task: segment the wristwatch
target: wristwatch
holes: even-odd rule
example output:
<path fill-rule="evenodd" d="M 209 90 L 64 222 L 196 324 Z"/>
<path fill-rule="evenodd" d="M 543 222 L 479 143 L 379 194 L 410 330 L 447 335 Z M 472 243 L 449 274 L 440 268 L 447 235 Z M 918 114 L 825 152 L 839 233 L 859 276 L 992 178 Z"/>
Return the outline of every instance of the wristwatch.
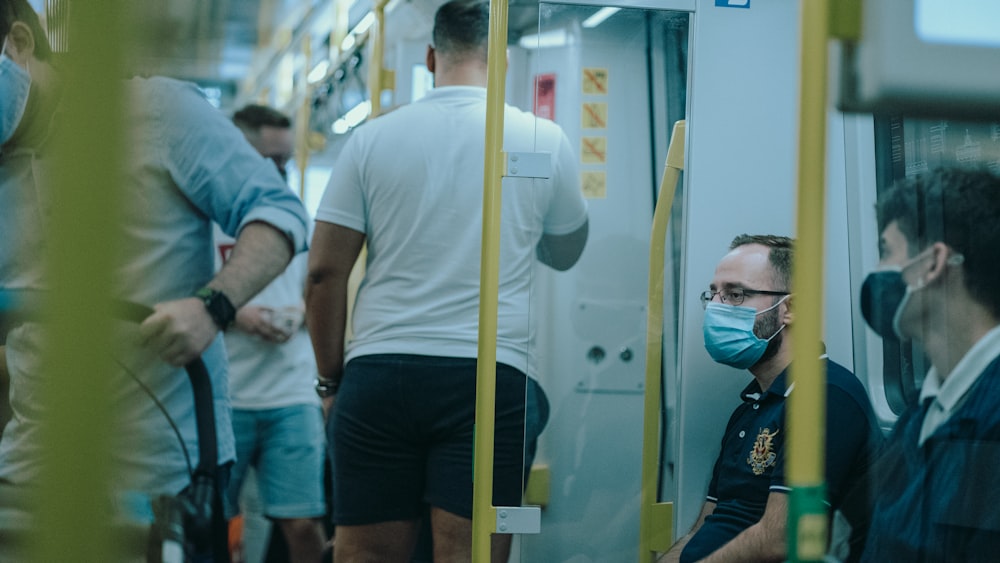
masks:
<path fill-rule="evenodd" d="M 194 296 L 202 300 L 205 306 L 207 311 L 219 329 L 224 331 L 230 327 L 235 320 L 236 314 L 236 309 L 226 295 L 220 291 L 209 287 L 205 287 L 195 292 Z"/>
<path fill-rule="evenodd" d="M 341 381 L 318 377 L 316 380 L 315 389 L 319 397 L 326 398 L 334 396 L 337 392 L 340 386 Z"/>

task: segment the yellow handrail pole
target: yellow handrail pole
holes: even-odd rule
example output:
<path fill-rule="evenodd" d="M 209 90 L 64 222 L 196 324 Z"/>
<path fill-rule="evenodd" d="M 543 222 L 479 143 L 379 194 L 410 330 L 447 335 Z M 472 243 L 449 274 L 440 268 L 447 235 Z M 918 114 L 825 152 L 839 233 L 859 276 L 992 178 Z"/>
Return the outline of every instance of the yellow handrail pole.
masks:
<path fill-rule="evenodd" d="M 370 118 L 378 117 L 382 112 L 381 101 L 381 92 L 390 86 L 394 79 L 394 74 L 384 68 L 385 22 L 385 8 L 389 0 L 377 0 L 373 9 L 377 21 L 372 28 L 373 36 L 372 58 L 369 71 L 369 84 L 371 109 Z"/>
<path fill-rule="evenodd" d="M 112 327 L 109 305 L 114 282 L 113 274 L 119 239 L 119 196 L 123 179 L 119 173 L 125 152 L 124 131 L 123 55 L 132 51 L 124 47 L 126 5 L 120 0 L 109 0 L 73 10 L 70 16 L 72 44 L 61 69 L 63 82 L 63 111 L 58 118 L 51 182 L 42 188 L 52 192 L 47 254 L 44 258 L 49 290 L 42 307 L 46 337 L 41 374 L 27 374 L 46 384 L 41 389 L 45 412 L 38 440 L 44 453 L 33 500 L 36 512 L 29 555 L 33 561 L 117 561 L 120 547 L 107 516 L 112 477 L 111 440 L 124 430 L 114 427 L 114 414 L 110 408 Z"/>
<path fill-rule="evenodd" d="M 313 89 L 308 81 L 309 65 L 312 55 L 311 36 L 307 33 L 302 42 L 302 54 L 307 63 L 299 72 L 299 82 L 303 85 L 302 89 L 304 93 L 302 102 L 296 112 L 294 155 L 300 177 L 298 196 L 304 201 L 305 197 L 308 165 L 310 155 L 309 138 L 309 121 L 311 113 L 311 99 Z"/>
<path fill-rule="evenodd" d="M 660 423 L 662 379 L 663 307 L 665 240 L 678 179 L 684 163 L 684 143 L 686 123 L 682 120 L 675 123 L 672 133 L 658 199 L 654 213 L 651 233 L 647 320 L 645 393 L 644 398 L 639 559 L 639 563 L 652 563 L 656 552 L 669 550 L 672 537 L 672 505 L 667 504 L 667 522 L 657 521 L 655 512 L 657 503 Z"/>
<path fill-rule="evenodd" d="M 788 561 L 823 561 L 827 543 L 827 516 L 824 504 L 825 394 L 826 375 L 820 363 L 823 316 L 823 271 L 825 212 L 827 81 L 829 23 L 829 0 L 808 0 L 802 2 L 801 29 L 800 94 L 796 260 L 793 269 L 795 321 L 791 328 L 794 337 L 791 374 L 795 389 L 789 397 L 787 424 L 789 434 L 787 470 L 788 483 L 791 488 L 788 529 Z"/>
<path fill-rule="evenodd" d="M 494 447 L 497 318 L 498 313 L 500 227 L 502 192 L 504 110 L 508 0 L 490 0 L 487 101 L 484 177 L 484 188 L 477 373 L 473 471 L 473 490 L 472 563 L 489 563 L 491 555 L 491 535 L 496 526 L 496 510 L 492 503 Z"/>

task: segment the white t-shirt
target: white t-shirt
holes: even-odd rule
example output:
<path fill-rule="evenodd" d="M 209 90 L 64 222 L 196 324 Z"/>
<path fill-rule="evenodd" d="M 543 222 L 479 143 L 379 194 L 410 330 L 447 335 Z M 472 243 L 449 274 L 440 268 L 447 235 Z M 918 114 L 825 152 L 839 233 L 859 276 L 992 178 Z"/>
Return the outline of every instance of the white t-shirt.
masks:
<path fill-rule="evenodd" d="M 234 327 L 225 332 L 225 343 L 229 361 L 230 397 L 233 408 L 249 410 L 270 409 L 302 404 L 319 406 L 320 402 L 314 388 L 317 371 L 311 342 L 304 323 L 287 342 L 273 343 L 241 331 Z M 304 308 L 303 294 L 308 267 L 308 253 L 297 254 L 283 273 L 276 278 L 247 304 L 268 307 L 277 311 L 284 308 Z M 215 233 L 216 249 L 216 270 L 220 269 L 235 241 L 216 228 Z"/>
<path fill-rule="evenodd" d="M 353 316 L 353 339 L 348 345 L 346 359 L 371 354 L 395 353 L 474 358 L 477 354 L 486 110 L 486 89 L 454 86 L 435 89 L 421 100 L 367 123 L 352 134 L 337 161 L 317 213 L 317 219 L 365 233 L 368 246 L 366 274 L 360 286 Z M 505 113 L 504 151 L 552 153 L 552 179 L 505 179 L 502 199 L 497 360 L 533 375 L 529 348 L 534 320 L 529 317 L 529 290 L 536 245 L 543 234 L 571 234 L 585 223 L 588 211 L 580 190 L 576 157 L 565 134 L 556 124 L 508 106 Z"/>

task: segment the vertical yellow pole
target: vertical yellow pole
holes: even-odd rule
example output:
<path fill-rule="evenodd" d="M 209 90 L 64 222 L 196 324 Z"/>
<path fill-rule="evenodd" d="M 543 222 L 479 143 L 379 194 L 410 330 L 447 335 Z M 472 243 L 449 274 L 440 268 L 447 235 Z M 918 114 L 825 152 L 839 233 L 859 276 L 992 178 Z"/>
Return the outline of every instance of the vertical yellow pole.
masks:
<path fill-rule="evenodd" d="M 490 557 L 491 535 L 496 525 L 496 512 L 492 502 L 493 477 L 497 318 L 498 312 L 500 223 L 502 193 L 504 112 L 508 0 L 490 0 L 485 164 L 478 346 L 477 382 L 474 455 L 473 538 L 473 563 L 489 563 Z"/>
<path fill-rule="evenodd" d="M 370 96 L 371 110 L 370 117 L 374 118 L 381 114 L 381 95 L 383 88 L 384 51 L 385 37 L 384 31 L 385 19 L 385 7 L 389 0 L 377 0 L 374 7 L 374 13 L 377 19 L 372 29 L 374 42 L 372 49 L 372 58 L 369 69 Z"/>
<path fill-rule="evenodd" d="M 123 40 L 125 7 L 120 0 L 108 0 L 84 6 L 76 5 L 70 16 L 71 48 L 60 68 L 63 85 L 63 112 L 58 116 L 54 152 L 58 162 L 50 171 L 51 184 L 42 187 L 52 193 L 48 254 L 45 259 L 50 290 L 42 310 L 47 329 L 42 378 L 49 383 L 41 389 L 46 414 L 39 438 L 44 453 L 35 505 L 37 509 L 31 551 L 33 561 L 118 561 L 117 544 L 107 515 L 112 467 L 109 454 L 110 439 L 123 431 L 115 427 L 110 405 L 111 339 L 112 326 L 108 305 L 114 283 L 112 275 L 119 239 L 118 224 L 124 142 L 123 54 L 131 52 Z"/>
<path fill-rule="evenodd" d="M 295 138 L 294 155 L 300 176 L 300 182 L 298 195 L 304 202 L 306 189 L 308 163 L 310 154 L 309 139 L 309 122 L 311 111 L 311 100 L 313 89 L 308 82 L 309 65 L 311 61 L 312 50 L 311 45 L 312 39 L 310 33 L 302 40 L 302 54 L 307 63 L 300 71 L 298 80 L 304 93 L 302 102 L 296 112 L 295 125 Z"/>
<path fill-rule="evenodd" d="M 792 487 L 788 528 L 788 560 L 793 561 L 822 561 L 826 550 L 827 538 L 824 473 L 825 435 L 825 373 L 820 362 L 823 313 L 823 269 L 825 214 L 825 151 L 827 108 L 826 98 L 829 30 L 828 0 L 803 0 L 802 5 L 801 35 L 799 143 L 796 257 L 793 274 L 795 322 L 791 329 L 794 336 L 791 375 L 796 389 L 789 397 L 787 424 L 789 434 L 787 470 L 788 483 Z"/>
<path fill-rule="evenodd" d="M 663 328 L 663 307 L 665 239 L 677 183 L 684 160 L 684 142 L 686 122 L 682 120 L 674 125 L 652 224 L 651 235 L 647 315 L 646 362 L 642 460 L 639 563 L 651 563 L 656 552 L 669 550 L 672 534 L 672 503 L 657 503 L 660 425 Z"/>

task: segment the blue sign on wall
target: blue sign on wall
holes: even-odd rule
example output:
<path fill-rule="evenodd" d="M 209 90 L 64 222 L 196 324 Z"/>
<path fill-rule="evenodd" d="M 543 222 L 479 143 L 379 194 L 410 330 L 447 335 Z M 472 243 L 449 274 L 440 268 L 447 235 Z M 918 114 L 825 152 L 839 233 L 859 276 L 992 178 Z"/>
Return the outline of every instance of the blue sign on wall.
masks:
<path fill-rule="evenodd" d="M 750 0 L 715 0 L 715 6 L 718 7 L 742 8 L 749 9 L 750 7 Z"/>

